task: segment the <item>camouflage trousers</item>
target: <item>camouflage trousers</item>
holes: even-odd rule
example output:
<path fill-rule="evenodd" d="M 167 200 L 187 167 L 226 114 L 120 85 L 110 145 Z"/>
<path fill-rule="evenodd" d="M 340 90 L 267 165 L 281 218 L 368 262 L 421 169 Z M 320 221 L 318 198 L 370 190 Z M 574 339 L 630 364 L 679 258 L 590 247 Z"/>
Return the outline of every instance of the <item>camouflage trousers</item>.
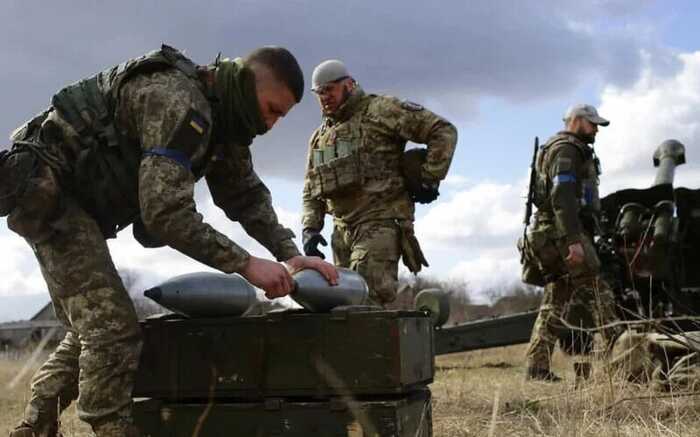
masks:
<path fill-rule="evenodd" d="M 30 241 L 48 288 L 57 318 L 67 327 L 67 333 L 57 348 L 35 374 L 31 386 L 31 398 L 25 412 L 25 421 L 37 429 L 42 429 L 49 423 L 56 420 L 61 411 L 77 398 L 78 417 L 90 424 L 98 437 L 131 435 L 131 394 L 141 346 L 141 335 L 134 307 L 111 259 L 106 242 L 94 220 L 79 206 L 69 199 L 58 219 L 51 223 L 52 236 L 39 242 Z"/>
<path fill-rule="evenodd" d="M 527 354 L 527 362 L 528 368 L 546 371 L 550 369 L 551 357 L 557 341 L 567 329 L 562 321 L 565 320 L 568 324 L 585 328 L 599 327 L 614 322 L 617 318 L 615 314 L 613 293 L 608 284 L 597 276 L 573 280 L 567 275 L 553 282 L 547 283 L 544 289 L 543 299 L 532 332 Z M 611 344 L 618 332 L 616 328 L 609 327 L 599 330 L 607 349 Z M 585 310 L 585 314 L 581 317 L 581 309 Z"/>
<path fill-rule="evenodd" d="M 398 283 L 398 264 L 401 254 L 400 242 L 401 232 L 397 224 L 390 220 L 378 220 L 366 222 L 350 227 L 336 222 L 332 236 L 332 247 L 335 264 L 358 272 L 367 282 L 372 303 L 382 305 L 395 301 Z"/>

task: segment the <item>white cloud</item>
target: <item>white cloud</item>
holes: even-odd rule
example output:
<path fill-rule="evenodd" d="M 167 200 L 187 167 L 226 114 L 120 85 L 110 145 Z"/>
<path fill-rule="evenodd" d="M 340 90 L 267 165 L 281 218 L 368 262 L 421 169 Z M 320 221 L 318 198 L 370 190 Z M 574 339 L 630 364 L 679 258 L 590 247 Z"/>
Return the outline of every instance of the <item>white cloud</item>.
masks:
<path fill-rule="evenodd" d="M 687 163 L 676 170 L 676 186 L 687 186 L 693 188 L 700 186 L 700 52 L 677 55 L 682 67 L 673 76 L 657 75 L 652 65 L 646 66 L 640 80 L 629 88 L 606 87 L 601 97 L 600 113 L 611 120 L 611 126 L 601 129 L 596 148 L 603 165 L 601 184 L 602 191 L 606 193 L 629 187 L 643 188 L 652 185 L 656 171 L 652 166 L 652 155 L 657 146 L 666 139 L 677 139 L 686 146 Z"/>
<path fill-rule="evenodd" d="M 465 280 L 469 288 L 473 293 L 472 297 L 477 301 L 487 301 L 489 297 L 486 292 L 506 289 L 520 282 L 520 262 L 512 240 L 510 246 L 492 250 L 485 250 L 477 257 L 460 262 L 449 271 L 448 277 Z"/>
<path fill-rule="evenodd" d="M 417 220 L 416 227 L 417 233 L 427 248 L 458 248 L 500 245 L 521 229 L 521 218 L 524 202 L 521 185 L 501 184 L 483 182 L 456 192 L 449 200 L 436 203 L 423 217 Z M 460 175 L 454 178 L 461 179 Z"/>
<path fill-rule="evenodd" d="M 521 180 L 514 184 L 500 184 L 485 182 L 473 185 L 453 193 L 449 200 L 440 202 L 431 207 L 426 214 L 416 221 L 416 231 L 432 267 L 426 274 L 443 278 L 453 278 L 463 280 L 467 283 L 473 298 L 483 302 L 489 297 L 484 293 L 490 290 L 507 287 L 519 281 L 519 260 L 515 243 L 523 228 L 522 219 L 524 208 L 524 194 L 525 180 Z M 464 178 L 456 174 L 455 179 L 459 180 Z"/>
<path fill-rule="evenodd" d="M 700 187 L 700 52 L 677 55 L 682 67 L 673 75 L 669 76 L 652 64 L 647 65 L 639 81 L 626 88 L 606 86 L 601 96 L 600 113 L 611 120 L 611 126 L 601 129 L 596 147 L 603 165 L 602 192 L 607 193 L 623 188 L 651 186 L 656 172 L 652 165 L 652 155 L 657 146 L 666 139 L 676 138 L 685 144 L 688 163 L 678 168 L 676 174 L 676 186 Z M 522 230 L 523 192 L 526 183 L 522 180 L 514 185 L 505 184 L 481 183 L 456 191 L 449 200 L 435 204 L 417 223 L 417 233 L 426 247 L 428 258 L 435 256 L 448 266 L 430 271 L 466 280 L 477 298 L 484 298 L 483 291 L 517 283 L 520 273 L 519 258 L 514 244 Z M 454 176 L 455 180 L 466 180 L 461 176 Z"/>

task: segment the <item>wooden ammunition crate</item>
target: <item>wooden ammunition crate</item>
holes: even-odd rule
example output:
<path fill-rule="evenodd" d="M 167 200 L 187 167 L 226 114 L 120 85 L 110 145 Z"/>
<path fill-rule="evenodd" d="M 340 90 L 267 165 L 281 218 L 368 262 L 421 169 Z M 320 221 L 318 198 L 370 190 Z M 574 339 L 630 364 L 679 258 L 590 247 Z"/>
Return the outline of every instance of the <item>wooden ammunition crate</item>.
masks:
<path fill-rule="evenodd" d="M 135 396 L 173 400 L 215 398 L 261 399 L 267 397 L 312 397 L 318 399 L 336 395 L 362 396 L 407 393 L 415 388 L 432 382 L 434 374 L 433 330 L 429 318 L 419 311 L 357 311 L 347 310 L 321 314 L 288 312 L 252 317 L 208 319 L 155 319 L 143 323 L 144 345 L 134 393 Z"/>
<path fill-rule="evenodd" d="M 194 435 L 201 437 L 263 437 L 270 436 L 303 437 L 432 437 L 431 401 L 429 389 L 422 389 L 407 395 L 366 400 L 350 400 L 334 399 L 323 401 L 292 401 L 281 399 L 267 399 L 263 402 L 215 403 L 167 403 L 154 399 L 137 400 L 134 405 L 134 420 L 146 437 L 190 437 Z"/>

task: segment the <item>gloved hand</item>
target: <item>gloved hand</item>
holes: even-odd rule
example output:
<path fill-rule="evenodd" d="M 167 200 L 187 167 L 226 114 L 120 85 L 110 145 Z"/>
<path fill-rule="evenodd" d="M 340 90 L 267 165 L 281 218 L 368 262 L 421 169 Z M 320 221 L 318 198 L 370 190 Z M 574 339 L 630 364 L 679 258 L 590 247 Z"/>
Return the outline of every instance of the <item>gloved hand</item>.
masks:
<path fill-rule="evenodd" d="M 305 229 L 302 234 L 303 249 L 306 256 L 316 256 L 325 259 L 325 255 L 317 247 L 319 243 L 323 246 L 327 246 L 327 242 L 320 232 L 316 230 L 310 229 Z"/>
<path fill-rule="evenodd" d="M 410 192 L 411 198 L 414 202 L 425 204 L 430 203 L 437 199 L 439 195 L 439 183 L 428 183 L 424 181 L 420 183 L 420 188 Z"/>
<path fill-rule="evenodd" d="M 401 165 L 401 169 L 407 191 L 412 201 L 424 204 L 432 202 L 438 197 L 439 193 L 438 189 L 439 185 L 439 181 L 429 181 L 424 177 L 422 168 L 427 158 L 427 149 L 423 148 L 414 148 L 406 151 L 403 155 Z"/>

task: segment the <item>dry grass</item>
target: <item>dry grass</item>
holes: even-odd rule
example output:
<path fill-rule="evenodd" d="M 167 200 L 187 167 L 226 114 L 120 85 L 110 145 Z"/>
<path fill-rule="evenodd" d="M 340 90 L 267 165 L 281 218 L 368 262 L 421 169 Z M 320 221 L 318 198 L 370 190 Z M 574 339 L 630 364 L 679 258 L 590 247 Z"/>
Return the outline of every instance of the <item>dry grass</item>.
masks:
<path fill-rule="evenodd" d="M 30 392 L 29 387 L 34 368 L 29 371 L 22 379 L 18 381 L 14 388 L 9 388 L 8 385 L 21 370 L 25 362 L 24 360 L 8 359 L 0 358 L 0 437 L 7 436 L 12 429 L 21 421 L 25 405 L 30 396 Z M 93 435 L 89 426 L 83 423 L 77 418 L 74 406 L 71 406 L 62 417 L 62 428 L 63 432 L 66 437 L 89 437 Z M 32 367 L 38 367 L 38 364 Z M 28 354 L 25 358 L 29 358 Z"/>
<path fill-rule="evenodd" d="M 524 347 L 513 347 L 444 356 L 437 359 L 438 372 L 432 388 L 434 399 L 434 436 L 439 437 L 493 436 L 549 436 L 564 437 L 593 436 L 597 437 L 618 436 L 700 436 L 700 405 L 694 396 L 622 400 L 628 398 L 659 396 L 659 392 L 650 392 L 647 388 L 612 380 L 600 368 L 595 372 L 592 380 L 578 389 L 573 386 L 574 377 L 568 360 L 557 354 L 555 358 L 555 370 L 567 380 L 557 384 L 526 382 L 522 379 Z M 7 383 L 20 371 L 23 361 L 0 360 L 0 436 L 6 435 L 21 417 L 22 410 L 29 395 L 29 375 L 20 381 L 14 389 L 7 389 Z M 91 435 L 88 427 L 76 418 L 75 411 L 72 406 L 63 416 L 63 429 L 66 437 L 86 437 Z"/>
<path fill-rule="evenodd" d="M 498 436 L 608 437 L 627 436 L 700 436 L 700 396 L 675 396 L 671 393 L 653 392 L 646 387 L 622 382 L 611 377 L 598 365 L 591 379 L 578 388 L 574 387 L 574 377 L 570 361 L 557 353 L 554 358 L 555 371 L 567 380 L 560 383 L 524 382 L 524 346 L 518 346 L 439 357 L 437 363 L 439 370 L 432 388 L 434 399 L 434 434 L 439 437 Z M 494 399 L 499 399 L 498 404 L 494 409 Z"/>

